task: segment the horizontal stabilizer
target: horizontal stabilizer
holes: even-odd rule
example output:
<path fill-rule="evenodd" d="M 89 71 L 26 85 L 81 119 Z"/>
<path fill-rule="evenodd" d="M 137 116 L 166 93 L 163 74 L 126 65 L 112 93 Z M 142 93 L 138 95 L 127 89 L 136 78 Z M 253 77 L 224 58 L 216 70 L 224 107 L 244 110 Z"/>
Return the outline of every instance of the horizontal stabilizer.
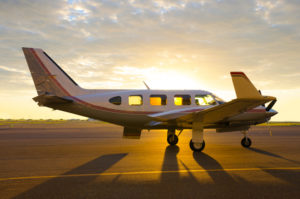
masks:
<path fill-rule="evenodd" d="M 66 97 L 59 97 L 54 95 L 48 94 L 44 94 L 33 98 L 34 101 L 38 102 L 39 107 L 40 106 L 57 105 L 69 103 L 72 103 L 73 101 L 73 100 Z"/>

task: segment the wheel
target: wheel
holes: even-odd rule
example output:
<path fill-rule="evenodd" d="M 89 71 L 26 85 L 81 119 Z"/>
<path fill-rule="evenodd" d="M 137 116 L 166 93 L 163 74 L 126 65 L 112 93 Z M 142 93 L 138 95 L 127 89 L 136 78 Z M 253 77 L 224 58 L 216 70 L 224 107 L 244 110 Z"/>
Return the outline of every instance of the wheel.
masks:
<path fill-rule="evenodd" d="M 202 143 L 194 143 L 191 138 L 190 142 L 190 146 L 191 150 L 195 151 L 196 152 L 201 152 L 205 147 L 205 143 L 204 139 Z"/>
<path fill-rule="evenodd" d="M 248 138 L 244 137 L 241 141 L 241 145 L 246 148 L 249 148 L 250 147 L 252 143 L 250 138 Z"/>
<path fill-rule="evenodd" d="M 170 145 L 176 145 L 178 142 L 178 136 L 174 134 L 170 134 L 169 136 L 168 134 L 167 141 Z"/>

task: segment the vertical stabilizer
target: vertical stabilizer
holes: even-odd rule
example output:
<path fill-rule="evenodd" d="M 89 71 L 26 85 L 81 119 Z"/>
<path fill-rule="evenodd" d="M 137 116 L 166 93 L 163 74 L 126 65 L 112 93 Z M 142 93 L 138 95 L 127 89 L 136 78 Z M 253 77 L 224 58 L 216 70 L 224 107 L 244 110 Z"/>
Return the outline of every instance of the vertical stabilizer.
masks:
<path fill-rule="evenodd" d="M 37 91 L 38 95 L 49 94 L 60 96 L 65 96 L 78 95 L 82 93 L 83 89 L 79 87 L 75 81 L 56 64 L 42 49 L 30 48 L 22 48 L 29 68 Z"/>

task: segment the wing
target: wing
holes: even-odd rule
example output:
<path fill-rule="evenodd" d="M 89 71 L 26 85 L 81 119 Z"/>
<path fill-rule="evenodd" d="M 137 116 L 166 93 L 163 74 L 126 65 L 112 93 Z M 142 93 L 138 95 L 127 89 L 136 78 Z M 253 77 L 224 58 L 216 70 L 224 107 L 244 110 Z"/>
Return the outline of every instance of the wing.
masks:
<path fill-rule="evenodd" d="M 193 122 L 197 118 L 202 117 L 204 123 L 209 123 L 207 124 L 223 121 L 230 117 L 240 114 L 246 111 L 273 100 L 276 99 L 273 97 L 264 97 L 260 98 L 251 98 L 235 99 L 229 102 L 219 105 L 205 109 L 200 108 L 196 109 L 182 109 L 155 114 L 148 115 L 156 121 L 170 121 L 174 120 L 178 122 Z"/>
<path fill-rule="evenodd" d="M 229 102 L 219 105 L 211 107 L 204 109 L 200 107 L 198 108 L 182 109 L 170 111 L 154 114 L 149 115 L 154 121 L 167 122 L 175 121 L 178 122 L 192 122 L 200 118 L 203 123 L 210 124 L 223 121 L 230 117 L 238 115 L 246 111 L 268 102 L 276 99 L 275 97 L 267 96 L 262 96 L 245 74 L 241 72 L 232 72 L 231 74 L 237 98 Z"/>

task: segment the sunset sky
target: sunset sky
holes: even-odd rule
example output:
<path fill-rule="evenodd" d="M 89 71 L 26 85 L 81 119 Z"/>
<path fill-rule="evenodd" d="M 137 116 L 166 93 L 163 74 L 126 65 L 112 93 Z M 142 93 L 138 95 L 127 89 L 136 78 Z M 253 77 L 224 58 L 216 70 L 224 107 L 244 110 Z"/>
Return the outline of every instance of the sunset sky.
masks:
<path fill-rule="evenodd" d="M 32 99 L 37 95 L 21 47 L 43 48 L 80 86 L 87 88 L 117 88 L 144 89 L 143 80 L 153 89 L 198 89 L 210 91 L 227 100 L 236 98 L 229 71 L 243 71 L 263 94 L 277 97 L 278 101 L 274 107 L 279 113 L 272 121 L 300 121 L 300 1 L 294 0 L 253 0 L 210 0 L 193 1 L 185 0 L 160 0 L 156 1 L 136 0 L 115 1 L 111 0 L 94 1 L 84 0 L 53 0 L 49 1 L 33 0 L 0 0 L 0 118 L 24 119 L 34 119 L 83 118 L 78 116 L 38 106 Z"/>

